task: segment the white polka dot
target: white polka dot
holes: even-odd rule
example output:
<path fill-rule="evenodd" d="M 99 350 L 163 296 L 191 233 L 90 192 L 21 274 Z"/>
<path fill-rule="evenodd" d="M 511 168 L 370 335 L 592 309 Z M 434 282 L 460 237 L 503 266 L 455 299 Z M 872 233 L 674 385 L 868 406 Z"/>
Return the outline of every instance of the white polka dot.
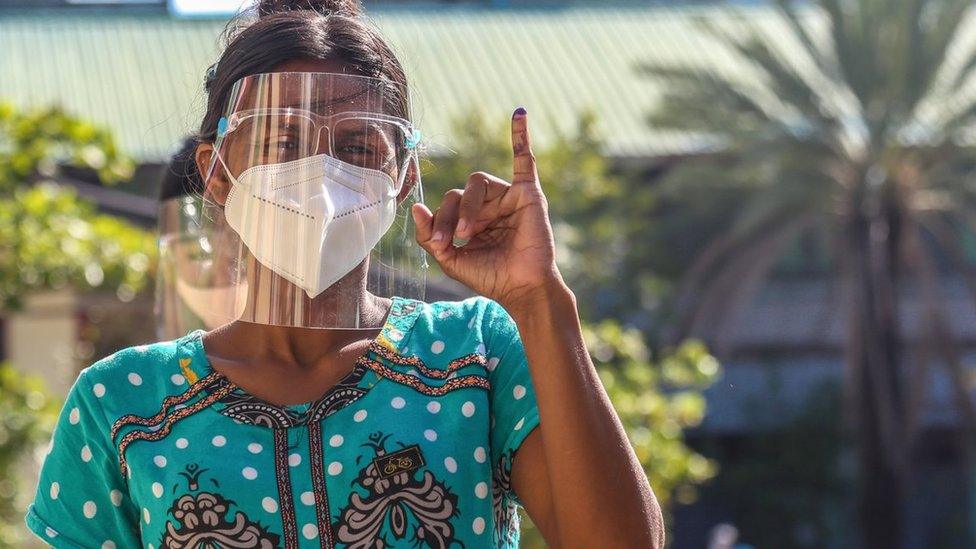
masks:
<path fill-rule="evenodd" d="M 440 354 L 445 348 L 445 342 L 438 340 L 433 342 L 430 349 L 432 353 L 436 354 Z"/>
<path fill-rule="evenodd" d="M 486 452 L 484 447 L 479 446 L 475 450 L 473 455 L 475 460 L 479 463 L 484 463 L 486 460 Z"/>
<path fill-rule="evenodd" d="M 263 449 L 262 445 L 258 443 L 250 443 L 247 447 L 248 451 L 252 453 L 252 454 L 256 454 L 260 453 Z"/>
<path fill-rule="evenodd" d="M 116 489 L 110 490 L 110 500 L 113 505 L 117 507 L 121 505 L 122 497 L 122 492 Z"/>
<path fill-rule="evenodd" d="M 424 435 L 427 440 L 431 441 L 435 441 L 437 438 L 437 434 L 435 430 L 431 429 L 428 429 L 424 431 Z"/>
<path fill-rule="evenodd" d="M 301 455 L 297 453 L 293 453 L 289 455 L 288 461 L 289 465 L 293 467 L 297 466 L 301 463 L 302 459 Z"/>
<path fill-rule="evenodd" d="M 258 474 L 257 470 L 252 467 L 245 467 L 242 471 L 242 475 L 249 480 L 253 480 L 257 478 Z"/>
<path fill-rule="evenodd" d="M 444 461 L 445 468 L 451 473 L 455 473 L 457 470 L 457 463 L 453 457 L 447 457 Z"/>
<path fill-rule="evenodd" d="M 100 383 L 94 384 L 92 389 L 95 396 L 99 398 L 103 397 L 105 393 L 105 386 Z"/>
<path fill-rule="evenodd" d="M 52 437 L 47 445 L 46 452 L 46 454 L 50 454 L 52 452 L 54 445 L 54 440 Z"/>
<path fill-rule="evenodd" d="M 426 407 L 429 412 L 435 414 L 439 412 L 441 407 L 440 403 L 437 401 L 432 401 L 428 403 Z"/>
<path fill-rule="evenodd" d="M 45 527 L 45 532 L 47 536 L 53 538 L 57 536 L 59 534 L 55 530 L 49 527 Z"/>
<path fill-rule="evenodd" d="M 475 493 L 478 498 L 483 499 L 487 497 L 488 489 L 488 485 L 484 482 L 479 482 L 475 487 Z"/>
<path fill-rule="evenodd" d="M 474 533 L 479 535 L 483 533 L 485 528 L 485 521 L 483 517 L 478 517 L 474 519 L 472 525 L 472 529 Z"/>
<path fill-rule="evenodd" d="M 146 524 L 150 523 L 150 518 L 151 520 L 149 509 L 147 508 L 143 508 L 143 518 Z"/>
<path fill-rule="evenodd" d="M 111 540 L 107 540 L 102 544 L 101 549 L 116 549 L 116 544 Z"/>
<path fill-rule="evenodd" d="M 80 419 L 80 413 L 79 408 L 75 407 L 70 410 L 69 416 L 69 420 L 70 424 L 74 425 L 78 423 Z"/>
<path fill-rule="evenodd" d="M 452 316 L 452 311 L 448 309 L 441 311 L 438 316 L 443 319 Z"/>
<path fill-rule="evenodd" d="M 358 410 L 354 415 L 353 419 L 357 422 L 362 422 L 367 416 L 367 411 L 365 410 Z"/>
<path fill-rule="evenodd" d="M 513 395 L 516 400 L 520 399 L 524 397 L 526 393 L 526 388 L 521 385 L 516 385 L 513 389 Z"/>
<path fill-rule="evenodd" d="M 314 505 L 315 503 L 314 493 L 310 491 L 306 491 L 301 494 L 300 498 L 302 503 L 306 505 Z"/>
<path fill-rule="evenodd" d="M 187 407 L 187 405 L 185 404 L 178 404 L 173 407 L 174 410 L 178 410 Z"/>
<path fill-rule="evenodd" d="M 157 498 L 161 498 L 164 490 L 162 484 L 158 482 L 154 482 L 152 485 L 152 491 L 155 497 Z"/>
<path fill-rule="evenodd" d="M 226 439 L 225 437 L 221 435 L 217 435 L 212 438 L 212 444 L 216 447 L 223 447 L 226 443 Z"/>
<path fill-rule="evenodd" d="M 344 437 L 340 434 L 336 434 L 329 438 L 329 442 L 330 446 L 334 447 L 338 447 L 342 445 L 344 441 Z"/>
<path fill-rule="evenodd" d="M 458 372 L 456 371 L 452 371 L 447 377 L 448 380 L 456 378 L 458 376 Z"/>
<path fill-rule="evenodd" d="M 153 458 L 153 462 L 159 467 L 164 467 L 167 465 L 167 461 L 166 457 L 161 455 L 158 455 Z"/>
<path fill-rule="evenodd" d="M 180 437 L 182 438 L 177 439 L 175 443 L 176 447 L 180 449 L 184 449 L 188 447 L 188 440 L 185 438 Z"/>
<path fill-rule="evenodd" d="M 310 540 L 315 538 L 318 536 L 318 532 L 317 527 L 313 524 L 309 523 L 302 526 L 302 533 L 305 538 Z"/>
<path fill-rule="evenodd" d="M 465 417 L 470 417 L 474 415 L 475 411 L 475 407 L 474 402 L 468 401 L 463 404 L 461 409 L 462 413 Z"/>
<path fill-rule="evenodd" d="M 388 332 L 389 334 L 390 339 L 394 341 L 401 341 L 404 336 L 404 334 L 399 330 L 395 328 L 393 328 Z"/>
<path fill-rule="evenodd" d="M 524 422 L 524 418 L 522 418 L 515 424 L 514 429 L 515 430 L 520 430 L 522 427 Z"/>
<path fill-rule="evenodd" d="M 84 445 L 81 451 L 81 459 L 85 462 L 89 462 L 92 458 L 92 454 L 90 449 L 88 445 Z"/>
<path fill-rule="evenodd" d="M 180 374 L 173 374 L 170 378 L 172 383 L 175 385 L 183 385 L 185 382 L 185 377 Z"/>
<path fill-rule="evenodd" d="M 328 473 L 334 476 L 340 474 L 342 470 L 342 465 L 339 461 L 334 461 L 329 464 L 328 469 Z"/>
<path fill-rule="evenodd" d="M 484 344 L 480 343 L 476 348 L 476 354 L 485 355 L 486 353 L 486 348 Z"/>
<path fill-rule="evenodd" d="M 404 398 L 397 396 L 398 397 L 394 397 L 391 401 L 391 405 L 393 408 L 400 409 L 404 407 L 406 403 Z"/>
<path fill-rule="evenodd" d="M 50 495 L 51 499 L 56 500 L 58 497 L 60 490 L 60 484 L 57 482 L 52 482 L 50 489 Z"/>
<path fill-rule="evenodd" d="M 497 366 L 500 360 L 500 359 L 496 357 L 493 357 L 489 359 L 487 363 L 487 367 L 489 371 L 493 371 Z"/>
<path fill-rule="evenodd" d="M 131 371 L 128 375 L 128 379 L 131 384 L 135 386 L 138 386 L 142 384 L 142 379 L 139 374 Z"/>
<path fill-rule="evenodd" d="M 269 513 L 276 513 L 278 510 L 278 504 L 276 500 L 270 497 L 265 497 L 262 501 L 262 505 L 263 509 Z"/>
<path fill-rule="evenodd" d="M 475 321 L 477 317 L 473 317 L 469 320 L 468 327 L 470 329 L 472 329 Z"/>

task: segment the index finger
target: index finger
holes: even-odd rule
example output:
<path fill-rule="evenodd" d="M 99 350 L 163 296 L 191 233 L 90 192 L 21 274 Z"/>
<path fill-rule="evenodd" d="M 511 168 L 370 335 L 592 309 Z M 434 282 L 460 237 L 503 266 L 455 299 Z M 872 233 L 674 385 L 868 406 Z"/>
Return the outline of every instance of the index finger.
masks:
<path fill-rule="evenodd" d="M 514 111 L 512 119 L 513 171 L 513 183 L 535 183 L 538 179 L 535 157 L 531 149 L 527 123 L 527 110 L 523 107 L 519 107 Z"/>

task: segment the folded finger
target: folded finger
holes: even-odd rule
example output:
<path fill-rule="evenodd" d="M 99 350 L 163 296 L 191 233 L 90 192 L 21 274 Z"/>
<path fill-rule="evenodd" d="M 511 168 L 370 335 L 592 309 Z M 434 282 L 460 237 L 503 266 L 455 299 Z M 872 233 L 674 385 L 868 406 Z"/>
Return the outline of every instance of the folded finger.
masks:
<path fill-rule="evenodd" d="M 453 239 L 458 219 L 461 199 L 463 192 L 459 189 L 452 189 L 445 194 L 440 207 L 434 212 L 433 225 L 433 234 L 431 238 L 432 246 L 440 250 L 445 249 Z"/>

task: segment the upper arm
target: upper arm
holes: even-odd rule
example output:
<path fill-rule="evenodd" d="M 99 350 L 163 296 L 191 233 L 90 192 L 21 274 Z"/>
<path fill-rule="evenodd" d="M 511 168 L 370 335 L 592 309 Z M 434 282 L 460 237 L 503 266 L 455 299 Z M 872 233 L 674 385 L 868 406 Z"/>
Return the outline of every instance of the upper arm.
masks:
<path fill-rule="evenodd" d="M 103 547 L 127 547 L 140 546 L 138 514 L 127 495 L 127 491 L 119 470 L 117 456 L 110 440 L 108 425 L 86 373 L 82 372 L 70 390 L 56 424 L 49 452 L 43 462 L 34 500 L 28 507 L 25 521 L 29 529 L 47 543 L 56 548 Z"/>

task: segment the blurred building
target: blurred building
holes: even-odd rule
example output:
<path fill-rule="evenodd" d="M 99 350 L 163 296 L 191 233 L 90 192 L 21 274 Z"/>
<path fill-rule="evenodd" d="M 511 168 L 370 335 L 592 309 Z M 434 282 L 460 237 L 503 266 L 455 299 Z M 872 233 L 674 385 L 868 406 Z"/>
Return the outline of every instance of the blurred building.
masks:
<path fill-rule="evenodd" d="M 525 105 L 533 114 L 533 140 L 542 147 L 561 132 L 571 133 L 582 111 L 593 111 L 606 143 L 605 153 L 619 169 L 643 171 L 651 177 L 663 166 L 695 156 L 697 141 L 689 136 L 653 130 L 645 121 L 667 83 L 642 77 L 638 69 L 643 62 L 705 65 L 735 71 L 729 60 L 714 58 L 694 20 L 716 14 L 706 4 L 663 2 L 650 9 L 641 2 L 581 3 L 500 0 L 477 2 L 366 2 L 367 8 L 406 66 L 414 94 L 416 121 L 438 155 L 452 149 L 452 120 L 475 109 L 492 119 L 507 119 L 515 105 Z M 205 100 L 202 85 L 205 70 L 216 61 L 226 17 L 178 17 L 162 1 L 110 0 L 0 0 L 0 99 L 21 107 L 61 105 L 69 112 L 111 129 L 122 147 L 140 163 L 133 183 L 106 189 L 88 174 L 68 170 L 64 179 L 104 209 L 148 227 L 155 226 L 157 186 L 163 168 L 183 137 L 197 128 Z M 843 374 L 843 336 L 836 291 L 816 269 L 775 280 L 745 310 L 731 333 L 702 335 L 732 349 L 721 381 L 708 391 L 709 418 L 693 437 L 728 440 L 761 434 L 796 414 L 824 383 L 840 384 Z M 77 374 L 76 350 L 94 319 L 130 315 L 123 322 L 149 340 L 153 335 L 151 302 L 119 307 L 111 298 L 60 293 L 33 297 L 24 312 L 2 320 L 0 350 L 20 366 L 41 372 L 64 390 Z M 960 457 L 944 450 L 939 440 L 956 435 L 958 425 L 948 379 L 934 375 L 925 420 L 932 443 L 919 459 L 933 474 L 922 492 L 951 493 L 965 507 L 968 479 Z M 724 519 L 725 510 L 704 504 L 680 512 L 674 547 L 703 547 L 707 530 Z M 970 349 L 976 348 L 976 312 L 960 280 L 946 284 L 956 330 Z M 912 514 L 923 519 L 946 511 L 922 499 Z M 911 333 L 921 320 L 920 311 L 909 301 L 904 324 Z M 435 298 L 461 294 L 458 288 L 443 288 Z"/>

